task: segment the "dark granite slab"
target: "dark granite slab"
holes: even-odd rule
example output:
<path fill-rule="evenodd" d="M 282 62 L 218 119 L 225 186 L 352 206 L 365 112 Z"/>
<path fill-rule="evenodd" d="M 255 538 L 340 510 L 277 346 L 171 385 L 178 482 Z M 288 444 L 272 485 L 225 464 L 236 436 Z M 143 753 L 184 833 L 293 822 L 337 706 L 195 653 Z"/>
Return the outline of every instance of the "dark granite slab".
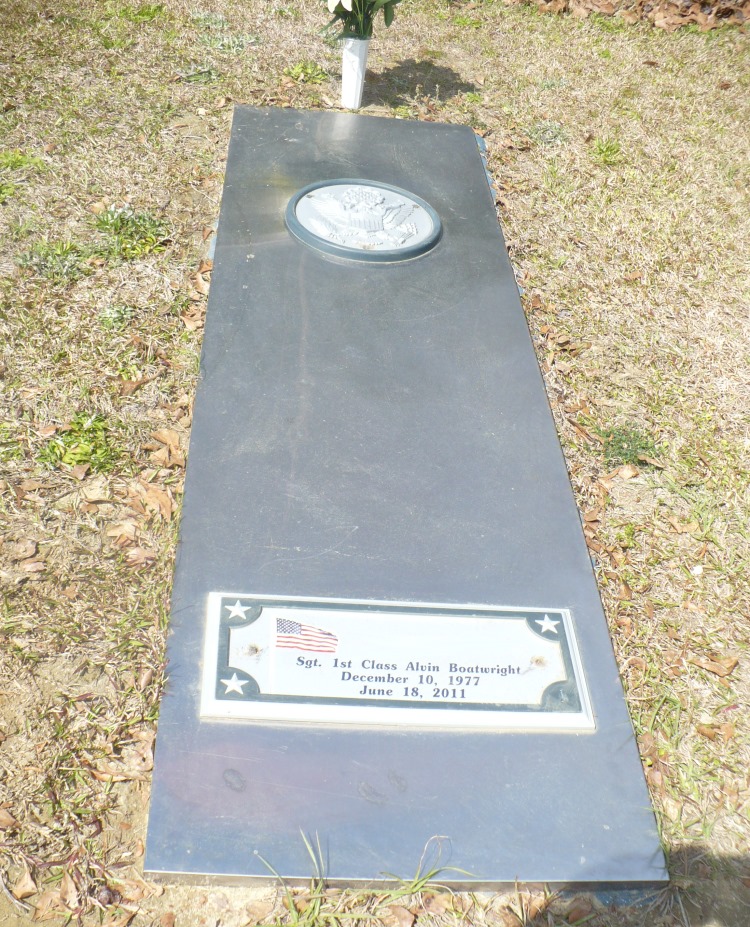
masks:
<path fill-rule="evenodd" d="M 191 443 L 173 597 L 168 682 L 160 717 L 145 866 L 150 876 L 227 882 L 269 878 L 261 856 L 286 878 L 308 880 L 313 869 L 300 832 L 318 838 L 332 882 L 371 882 L 388 873 L 411 877 L 430 842 L 427 862 L 457 867 L 472 874 L 446 873 L 443 882 L 479 888 L 525 881 L 564 885 L 636 885 L 665 881 L 664 861 L 592 569 L 563 459 L 474 136 L 468 128 L 340 114 L 237 107 L 233 125 Z M 417 726 L 344 726 L 199 719 L 202 679 L 208 604 L 209 592 L 253 596 L 567 610 L 593 710 L 594 731 L 421 729 Z M 408 190 L 432 206 L 442 221 L 442 237 L 432 251 L 412 261 L 386 265 L 340 263 L 314 251 L 288 233 L 283 217 L 290 198 L 305 185 L 357 176 Z"/>

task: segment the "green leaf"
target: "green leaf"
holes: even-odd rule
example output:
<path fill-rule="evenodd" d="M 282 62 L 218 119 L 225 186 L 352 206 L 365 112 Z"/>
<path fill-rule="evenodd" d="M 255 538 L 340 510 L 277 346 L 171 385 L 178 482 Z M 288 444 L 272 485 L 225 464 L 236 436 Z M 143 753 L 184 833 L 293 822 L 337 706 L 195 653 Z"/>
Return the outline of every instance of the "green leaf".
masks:
<path fill-rule="evenodd" d="M 389 27 L 393 21 L 394 17 L 394 7 L 395 5 L 394 0 L 390 0 L 383 6 L 384 19 L 386 27 Z"/>

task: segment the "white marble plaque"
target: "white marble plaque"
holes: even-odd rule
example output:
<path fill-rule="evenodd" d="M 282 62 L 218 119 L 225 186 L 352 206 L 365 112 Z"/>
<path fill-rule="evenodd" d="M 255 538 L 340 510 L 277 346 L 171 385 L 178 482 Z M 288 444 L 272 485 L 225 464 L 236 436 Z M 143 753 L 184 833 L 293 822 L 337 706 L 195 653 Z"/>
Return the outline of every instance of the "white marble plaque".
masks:
<path fill-rule="evenodd" d="M 449 729 L 592 730 L 595 724 L 574 634 L 572 615 L 565 608 L 521 609 L 362 601 L 301 599 L 214 592 L 209 595 L 200 716 L 208 719 L 402 726 Z"/>

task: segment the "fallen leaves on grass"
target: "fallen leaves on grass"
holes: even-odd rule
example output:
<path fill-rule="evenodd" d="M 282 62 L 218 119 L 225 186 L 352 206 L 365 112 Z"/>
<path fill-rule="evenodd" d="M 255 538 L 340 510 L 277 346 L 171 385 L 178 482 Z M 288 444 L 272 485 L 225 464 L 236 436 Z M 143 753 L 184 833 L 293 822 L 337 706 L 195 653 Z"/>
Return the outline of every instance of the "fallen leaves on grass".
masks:
<path fill-rule="evenodd" d="M 50 919 L 60 917 L 64 910 L 59 890 L 47 890 L 40 895 L 34 906 L 34 913 L 33 917 L 34 921 L 41 921 Z"/>
<path fill-rule="evenodd" d="M 422 907 L 428 913 L 437 916 L 443 915 L 452 908 L 452 896 L 446 892 L 441 894 L 427 893 L 423 894 L 422 899 Z"/>
<path fill-rule="evenodd" d="M 176 430 L 164 428 L 151 434 L 157 443 L 153 448 L 150 458 L 154 465 L 168 469 L 185 466 L 185 459 L 180 446 L 180 435 Z"/>
<path fill-rule="evenodd" d="M 20 562 L 32 557 L 36 554 L 38 545 L 35 540 L 28 538 L 23 538 L 6 546 L 5 551 L 6 556 L 13 562 Z"/>
<path fill-rule="evenodd" d="M 145 385 L 157 379 L 161 376 L 161 371 L 152 376 L 148 376 L 133 380 L 129 380 L 120 378 L 118 390 L 120 397 L 126 397 L 131 396 Z"/>
<path fill-rule="evenodd" d="M 180 316 L 186 329 L 190 331 L 195 331 L 201 329 L 205 323 L 205 306 L 194 304 L 183 311 Z"/>
<path fill-rule="evenodd" d="M 0 829 L 8 829 L 18 827 L 18 821 L 13 816 L 13 815 L 4 808 L 0 808 Z"/>
<path fill-rule="evenodd" d="M 585 897 L 574 898 L 566 914 L 567 921 L 572 925 L 582 924 L 585 920 L 589 919 L 592 914 L 594 909 L 591 900 Z"/>
<path fill-rule="evenodd" d="M 133 544 L 137 541 L 139 534 L 139 526 L 135 519 L 126 519 L 114 523 L 105 532 L 108 537 L 112 538 L 116 547 L 124 547 Z"/>
<path fill-rule="evenodd" d="M 64 869 L 61 881 L 59 896 L 62 905 L 72 911 L 76 911 L 79 906 L 79 891 L 69 871 Z"/>
<path fill-rule="evenodd" d="M 248 925 L 261 923 L 271 914 L 275 907 L 275 899 L 261 899 L 252 902 L 245 907 L 245 915 L 248 919 Z M 161 927 L 174 927 L 174 916 L 171 924 L 162 924 Z"/>
<path fill-rule="evenodd" d="M 726 743 L 734 736 L 735 730 L 734 725 L 730 722 L 724 722 L 720 724 L 698 724 L 695 729 L 701 736 L 713 742 L 720 738 Z"/>
<path fill-rule="evenodd" d="M 690 656 L 687 661 L 691 664 L 706 671 L 723 678 L 731 674 L 738 664 L 739 660 L 736 656 L 718 657 L 711 659 L 706 659 L 695 656 Z"/>
<path fill-rule="evenodd" d="M 125 560 L 128 566 L 135 569 L 145 568 L 154 563 L 156 559 L 156 553 L 152 550 L 138 546 L 129 550 L 125 556 Z"/>
<path fill-rule="evenodd" d="M 138 908 L 127 908 L 121 907 L 115 915 L 102 923 L 101 927 L 126 927 L 133 919 L 138 912 Z"/>
<path fill-rule="evenodd" d="M 750 3 L 746 0 L 722 0 L 705 4 L 680 2 L 680 0 L 658 0 L 654 2 L 647 0 L 573 0 L 530 0 L 541 11 L 551 13 L 568 13 L 577 19 L 585 19 L 594 14 L 609 17 L 617 17 L 630 25 L 645 20 L 660 29 L 671 32 L 688 25 L 696 25 L 702 32 L 732 24 L 742 26 L 750 17 Z M 529 2 L 529 0 L 505 0 L 509 4 Z M 647 61 L 648 66 L 656 66 L 655 62 Z"/>
<path fill-rule="evenodd" d="M 394 904 L 387 907 L 388 914 L 382 919 L 387 927 L 412 927 L 417 917 L 413 913 L 403 906 Z"/>
<path fill-rule="evenodd" d="M 36 884 L 33 879 L 27 866 L 24 865 L 23 871 L 21 875 L 16 881 L 12 887 L 11 892 L 16 899 L 22 900 L 36 894 L 38 890 Z"/>
<path fill-rule="evenodd" d="M 169 488 L 162 488 L 141 478 L 129 487 L 129 506 L 138 513 L 144 515 L 150 513 L 161 517 L 168 522 L 171 518 L 174 506 L 174 499 Z"/>
<path fill-rule="evenodd" d="M 102 758 L 91 771 L 93 777 L 99 781 L 109 782 L 144 781 L 148 779 L 148 774 L 153 767 L 153 734 L 144 734 L 133 744 L 129 745 L 123 750 L 121 758 Z"/>

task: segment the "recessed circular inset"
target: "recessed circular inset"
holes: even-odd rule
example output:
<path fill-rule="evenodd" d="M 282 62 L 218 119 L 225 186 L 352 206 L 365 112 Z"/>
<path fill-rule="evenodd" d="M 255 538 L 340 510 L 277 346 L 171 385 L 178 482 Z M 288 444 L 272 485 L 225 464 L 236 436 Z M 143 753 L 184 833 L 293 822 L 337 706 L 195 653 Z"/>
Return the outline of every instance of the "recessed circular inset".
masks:
<path fill-rule="evenodd" d="M 434 209 L 421 198 L 398 187 L 362 179 L 339 179 L 321 182 L 302 188 L 290 199 L 285 216 L 287 228 L 298 240 L 322 253 L 360 262 L 397 262 L 417 257 L 432 249 L 440 239 L 442 228 L 440 220 Z"/>

